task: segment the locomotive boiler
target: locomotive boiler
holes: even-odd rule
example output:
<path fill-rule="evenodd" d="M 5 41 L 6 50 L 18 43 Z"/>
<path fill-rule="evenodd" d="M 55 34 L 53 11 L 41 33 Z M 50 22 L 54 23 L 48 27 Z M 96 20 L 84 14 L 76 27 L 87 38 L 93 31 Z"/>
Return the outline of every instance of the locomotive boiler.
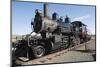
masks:
<path fill-rule="evenodd" d="M 33 57 L 38 58 L 54 50 L 56 50 L 62 48 L 66 49 L 67 48 L 72 47 L 76 45 L 79 45 L 81 42 L 86 41 L 87 36 L 87 32 L 86 25 L 84 24 L 80 21 L 78 21 L 70 22 L 70 19 L 67 15 L 64 19 L 64 22 L 62 17 L 59 18 L 56 12 L 55 11 L 52 15 L 52 17 L 51 19 L 48 15 L 47 4 L 44 4 L 44 15 L 36 9 L 35 14 L 35 16 L 33 20 L 32 18 L 31 24 L 32 28 L 32 32 L 23 39 L 19 41 L 15 44 L 19 45 L 15 48 L 19 49 L 15 51 L 16 56 L 19 56 L 19 52 L 22 51 L 25 53 L 23 54 L 27 54 L 28 59 L 31 56 L 35 56 Z M 40 34 L 40 36 L 34 35 L 35 36 L 30 35 L 34 32 L 37 34 Z"/>

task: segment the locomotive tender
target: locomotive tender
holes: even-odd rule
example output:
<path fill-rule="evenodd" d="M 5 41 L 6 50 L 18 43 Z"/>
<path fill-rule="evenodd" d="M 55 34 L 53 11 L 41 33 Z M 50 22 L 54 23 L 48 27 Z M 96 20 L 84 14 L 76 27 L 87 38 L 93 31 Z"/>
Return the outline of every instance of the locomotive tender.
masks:
<path fill-rule="evenodd" d="M 25 52 L 23 53 L 29 55 L 26 57 L 30 57 L 31 53 L 35 58 L 38 58 L 54 50 L 61 48 L 65 48 L 72 47 L 76 45 L 78 45 L 83 42 L 86 41 L 88 40 L 86 39 L 90 39 L 88 37 L 86 25 L 84 24 L 80 21 L 78 21 L 70 22 L 70 20 L 68 16 L 67 15 L 64 21 L 63 21 L 62 17 L 60 18 L 57 17 L 57 13 L 55 11 L 52 15 L 52 18 L 49 18 L 47 14 L 47 4 L 44 4 L 44 15 L 43 17 L 42 13 L 37 10 L 35 12 L 35 18 L 31 21 L 31 25 L 33 30 L 30 34 L 26 36 L 27 37 L 21 40 L 17 41 L 16 45 L 15 56 L 19 56 L 19 53 Z M 40 34 L 40 36 L 34 35 L 35 36 L 30 35 L 34 32 L 37 34 Z"/>

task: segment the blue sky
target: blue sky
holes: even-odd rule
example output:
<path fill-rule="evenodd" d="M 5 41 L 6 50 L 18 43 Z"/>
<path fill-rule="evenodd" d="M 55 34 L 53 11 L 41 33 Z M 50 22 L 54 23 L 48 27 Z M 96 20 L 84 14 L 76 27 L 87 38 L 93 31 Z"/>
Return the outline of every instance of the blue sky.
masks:
<path fill-rule="evenodd" d="M 43 11 L 43 3 L 27 2 L 19 2 L 13 1 L 12 4 L 12 34 L 21 35 L 27 34 L 31 32 L 32 31 L 31 28 L 31 24 L 30 26 L 31 21 L 32 17 L 33 19 L 35 14 L 35 9 L 39 9 L 39 10 Z M 67 5 L 63 4 L 48 4 L 48 13 L 50 17 L 51 17 L 51 16 L 53 12 L 56 12 L 60 15 L 58 16 L 62 16 L 64 18 L 66 15 L 69 16 L 71 21 L 75 21 L 77 20 L 81 21 L 88 26 L 88 29 L 92 32 L 90 33 L 95 34 L 95 22 L 96 24 L 95 19 L 95 6 L 89 6 L 71 5 L 65 4 Z"/>

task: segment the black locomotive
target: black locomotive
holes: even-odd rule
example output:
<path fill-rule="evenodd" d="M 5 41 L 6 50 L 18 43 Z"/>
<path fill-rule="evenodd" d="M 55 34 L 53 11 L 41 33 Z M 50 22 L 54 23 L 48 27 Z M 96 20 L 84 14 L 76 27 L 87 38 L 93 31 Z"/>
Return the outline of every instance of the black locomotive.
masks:
<path fill-rule="evenodd" d="M 63 22 L 63 18 L 62 17 L 58 18 L 57 14 L 55 11 L 52 15 L 52 18 L 50 18 L 47 16 L 47 12 L 45 11 L 44 12 L 44 16 L 37 10 L 36 10 L 35 14 L 35 18 L 31 21 L 32 30 L 33 29 L 31 33 L 25 36 L 27 37 L 23 38 L 25 39 L 19 40 L 15 43 L 14 44 L 15 46 L 14 47 L 16 48 L 14 52 L 14 55 L 18 57 L 21 55 L 19 54 L 24 54 L 24 55 L 26 54 L 28 58 L 31 56 L 33 56 L 37 58 L 38 58 L 54 50 L 61 48 L 67 48 L 72 47 L 76 45 L 80 45 L 79 44 L 87 41 L 91 39 L 90 38 L 87 33 L 87 28 L 86 28 L 87 26 L 80 21 L 78 21 L 70 22 L 70 19 L 67 15 L 66 17 Z M 46 7 L 47 4 L 44 4 L 45 8 L 43 9 L 46 10 L 47 9 L 47 5 Z M 36 35 L 32 36 L 31 34 L 34 32 L 36 33 Z M 37 34 L 41 34 L 39 35 L 41 36 L 37 36 Z"/>

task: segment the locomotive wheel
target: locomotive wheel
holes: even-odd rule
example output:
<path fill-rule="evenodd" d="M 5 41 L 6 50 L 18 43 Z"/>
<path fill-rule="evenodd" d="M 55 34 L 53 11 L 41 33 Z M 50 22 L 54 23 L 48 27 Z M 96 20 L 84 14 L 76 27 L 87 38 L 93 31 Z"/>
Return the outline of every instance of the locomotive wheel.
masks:
<path fill-rule="evenodd" d="M 80 44 L 80 38 L 76 38 L 77 43 L 75 44 L 78 45 Z"/>
<path fill-rule="evenodd" d="M 70 42 L 70 46 L 68 47 L 73 47 L 73 46 L 81 44 L 80 43 L 80 38 L 78 37 L 73 36 Z"/>
<path fill-rule="evenodd" d="M 42 57 L 45 53 L 45 48 L 41 45 L 39 45 L 33 48 L 33 54 L 35 58 L 37 58 Z"/>
<path fill-rule="evenodd" d="M 74 37 L 72 41 L 72 46 L 75 46 L 80 44 L 80 38 L 76 37 Z"/>

